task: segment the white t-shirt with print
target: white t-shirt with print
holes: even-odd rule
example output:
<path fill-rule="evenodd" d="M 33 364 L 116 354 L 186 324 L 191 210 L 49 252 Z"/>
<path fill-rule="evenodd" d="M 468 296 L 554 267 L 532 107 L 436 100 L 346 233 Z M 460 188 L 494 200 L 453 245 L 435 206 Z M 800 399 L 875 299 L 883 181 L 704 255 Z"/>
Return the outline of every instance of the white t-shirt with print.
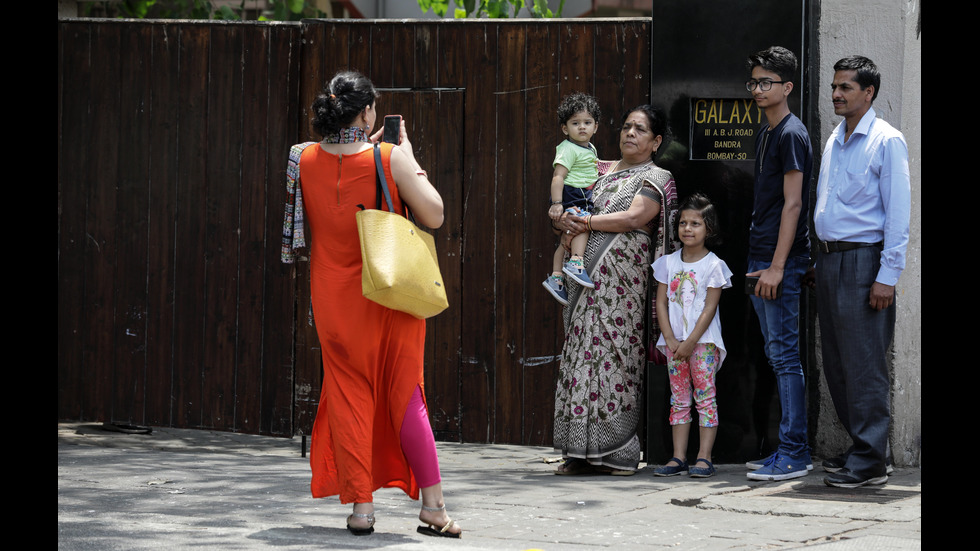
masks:
<path fill-rule="evenodd" d="M 669 255 L 660 257 L 652 264 L 655 281 L 667 284 L 668 314 L 673 334 L 678 341 L 685 341 L 690 334 L 704 308 L 708 288 L 731 288 L 731 271 L 725 262 L 711 251 L 696 262 L 688 263 L 681 260 L 682 249 Z M 714 344 L 720 349 L 720 356 L 717 368 L 719 370 L 726 355 L 725 345 L 722 338 L 719 312 L 720 307 L 716 309 L 712 321 L 697 342 Z M 666 344 L 662 333 L 657 343 L 657 348 L 666 355 Z"/>

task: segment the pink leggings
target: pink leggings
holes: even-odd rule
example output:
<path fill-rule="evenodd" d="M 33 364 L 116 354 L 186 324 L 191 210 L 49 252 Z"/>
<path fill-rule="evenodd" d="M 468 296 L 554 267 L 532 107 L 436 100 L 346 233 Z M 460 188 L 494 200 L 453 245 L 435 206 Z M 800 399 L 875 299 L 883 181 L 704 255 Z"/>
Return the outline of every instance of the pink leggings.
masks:
<path fill-rule="evenodd" d="M 402 449 L 420 487 L 425 488 L 432 486 L 441 482 L 438 458 L 434 439 L 425 404 L 422 398 L 420 387 L 416 386 L 405 413 L 400 435 Z"/>

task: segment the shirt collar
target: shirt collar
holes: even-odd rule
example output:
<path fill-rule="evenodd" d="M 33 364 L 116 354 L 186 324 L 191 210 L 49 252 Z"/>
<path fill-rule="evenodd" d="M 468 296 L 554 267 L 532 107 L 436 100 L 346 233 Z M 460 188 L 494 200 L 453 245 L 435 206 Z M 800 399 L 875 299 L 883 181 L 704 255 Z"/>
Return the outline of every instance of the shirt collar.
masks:
<path fill-rule="evenodd" d="M 873 107 L 869 107 L 868 110 L 859 122 L 851 135 L 858 134 L 867 135 L 870 131 L 876 119 L 876 113 Z M 846 131 L 846 120 L 842 120 L 839 125 L 839 130 L 837 140 L 843 144 Z"/>

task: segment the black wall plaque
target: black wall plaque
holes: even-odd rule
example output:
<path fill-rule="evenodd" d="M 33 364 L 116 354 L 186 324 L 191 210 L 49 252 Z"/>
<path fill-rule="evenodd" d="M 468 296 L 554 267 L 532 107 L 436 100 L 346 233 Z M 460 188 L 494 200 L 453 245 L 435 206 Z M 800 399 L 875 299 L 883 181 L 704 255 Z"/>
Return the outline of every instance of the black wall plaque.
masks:
<path fill-rule="evenodd" d="M 691 103 L 691 113 L 690 160 L 719 160 L 738 161 L 751 160 L 755 158 L 755 135 L 765 117 L 763 112 L 752 99 L 740 98 L 736 99 L 692 98 Z"/>

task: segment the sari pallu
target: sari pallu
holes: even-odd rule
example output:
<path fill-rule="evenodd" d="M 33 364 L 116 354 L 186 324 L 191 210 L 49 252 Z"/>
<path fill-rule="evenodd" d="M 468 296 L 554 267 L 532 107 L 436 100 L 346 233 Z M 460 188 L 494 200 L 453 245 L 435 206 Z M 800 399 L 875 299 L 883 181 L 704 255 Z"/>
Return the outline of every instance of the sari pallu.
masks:
<path fill-rule="evenodd" d="M 601 176 L 594 189 L 595 215 L 626 211 L 637 194 L 651 198 L 661 204 L 661 212 L 647 228 L 623 233 L 591 232 L 585 254 L 585 267 L 596 285 L 596 289 L 584 289 L 571 280 L 567 281 L 569 304 L 564 311 L 565 337 L 556 392 L 554 433 L 555 447 L 566 457 L 582 458 L 595 465 L 604 465 L 615 469 L 636 470 L 641 448 L 636 432 L 641 412 L 640 404 L 642 373 L 648 350 L 644 337 L 655 342 L 659 335 L 645 335 L 653 307 L 648 289 L 652 260 L 677 248 L 671 237 L 676 215 L 676 193 L 670 172 L 650 164 Z"/>

